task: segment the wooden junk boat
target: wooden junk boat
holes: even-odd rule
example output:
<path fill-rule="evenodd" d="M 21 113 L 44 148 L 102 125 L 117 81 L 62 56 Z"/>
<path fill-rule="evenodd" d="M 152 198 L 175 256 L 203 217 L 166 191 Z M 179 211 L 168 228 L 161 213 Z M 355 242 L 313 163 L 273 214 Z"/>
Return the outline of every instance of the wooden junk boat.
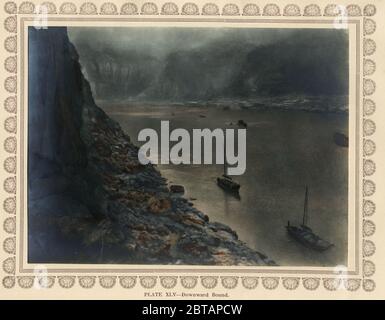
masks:
<path fill-rule="evenodd" d="M 290 225 L 290 221 L 288 221 L 286 228 L 289 235 L 297 241 L 306 246 L 317 251 L 324 251 L 328 249 L 334 245 L 327 241 L 320 238 L 320 237 L 313 233 L 312 229 L 307 226 L 308 206 L 308 187 L 306 186 L 304 207 L 303 220 L 302 224 L 299 226 L 294 226 Z"/>
<path fill-rule="evenodd" d="M 240 186 L 241 185 L 236 182 L 229 176 L 225 174 L 221 175 L 223 176 L 217 178 L 217 185 L 226 191 L 237 194 L 239 193 Z"/>
<path fill-rule="evenodd" d="M 234 181 L 227 173 L 227 169 L 226 148 L 226 140 L 224 143 L 224 157 L 225 155 L 224 164 L 224 173 L 221 177 L 217 177 L 217 185 L 223 189 L 224 190 L 232 194 L 236 197 L 239 198 L 239 194 L 240 184 Z"/>

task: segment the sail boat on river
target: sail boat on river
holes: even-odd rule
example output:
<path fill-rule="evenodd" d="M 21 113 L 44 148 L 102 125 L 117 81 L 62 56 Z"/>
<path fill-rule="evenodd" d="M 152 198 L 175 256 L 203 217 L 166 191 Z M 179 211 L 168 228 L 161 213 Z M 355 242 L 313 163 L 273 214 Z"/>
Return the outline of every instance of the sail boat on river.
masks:
<path fill-rule="evenodd" d="M 306 186 L 304 207 L 303 220 L 301 225 L 297 227 L 298 226 L 291 226 L 289 220 L 286 228 L 289 235 L 299 242 L 308 247 L 318 251 L 324 251 L 328 249 L 334 245 L 329 242 L 320 238 L 320 237 L 313 233 L 312 229 L 307 226 L 308 210 L 308 187 Z"/>

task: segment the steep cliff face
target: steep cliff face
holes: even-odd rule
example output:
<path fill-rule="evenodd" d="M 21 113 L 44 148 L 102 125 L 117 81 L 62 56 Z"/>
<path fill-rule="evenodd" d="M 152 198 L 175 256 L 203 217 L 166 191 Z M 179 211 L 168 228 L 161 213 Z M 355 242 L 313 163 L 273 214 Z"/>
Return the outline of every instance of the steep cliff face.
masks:
<path fill-rule="evenodd" d="M 177 264 L 258 265 L 275 264 L 264 255 L 252 250 L 239 240 L 235 232 L 223 224 L 210 222 L 207 216 L 193 207 L 187 200 L 170 192 L 164 179 L 153 165 L 142 166 L 137 159 L 137 147 L 133 145 L 117 123 L 111 120 L 94 102 L 88 82 L 83 77 L 75 48 L 69 42 L 65 28 L 50 28 L 46 30 L 30 29 L 29 100 L 28 215 L 29 261 L 36 263 L 58 262 L 67 263 L 169 263 Z"/>
<path fill-rule="evenodd" d="M 82 123 L 81 111 L 84 100 L 82 79 L 75 52 L 62 29 L 56 28 L 38 31 L 30 27 L 29 34 L 29 83 L 30 87 L 29 94 L 29 128 L 29 152 L 30 156 L 39 155 L 46 159 L 65 166 L 69 165 L 80 166 L 85 165 L 85 146 L 80 137 L 80 130 Z"/>
<path fill-rule="evenodd" d="M 68 39 L 65 28 L 51 28 L 47 30 L 39 30 L 29 28 L 29 83 L 28 142 L 28 175 L 29 257 L 31 261 L 67 259 L 72 256 L 74 251 L 79 250 L 80 246 L 77 240 L 71 243 L 64 237 L 58 223 L 62 217 L 92 217 L 100 215 L 100 208 L 103 198 L 98 195 L 101 183 L 96 176 L 94 180 L 89 179 L 92 175 L 92 167 L 89 163 L 87 145 L 87 135 L 84 121 L 89 121 L 87 115 L 91 107 L 97 110 L 87 83 L 82 75 L 76 51 Z"/>
<path fill-rule="evenodd" d="M 77 45 L 77 49 L 82 53 L 82 65 L 83 69 L 86 73 L 87 78 L 91 84 L 93 93 L 96 95 L 96 98 L 109 99 L 124 99 L 128 97 L 141 95 L 146 88 L 152 86 L 154 81 L 158 76 L 160 63 L 156 58 L 142 53 L 139 53 L 134 50 L 122 53 L 111 50 L 107 48 L 97 48 L 96 50 L 86 43 L 81 42 Z"/>

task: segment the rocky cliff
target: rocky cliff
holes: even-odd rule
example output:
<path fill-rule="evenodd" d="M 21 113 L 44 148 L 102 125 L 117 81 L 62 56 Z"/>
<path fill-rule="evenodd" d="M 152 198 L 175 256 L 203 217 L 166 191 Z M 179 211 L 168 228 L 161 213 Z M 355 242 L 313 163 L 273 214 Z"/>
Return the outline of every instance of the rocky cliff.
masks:
<path fill-rule="evenodd" d="M 266 256 L 249 248 L 239 240 L 236 233 L 225 225 L 209 221 L 209 217 L 195 208 L 186 199 L 170 192 L 165 180 L 153 165 L 142 166 L 137 159 L 137 147 L 133 145 L 117 123 L 111 120 L 95 103 L 88 83 L 82 74 L 77 52 L 69 40 L 65 28 L 50 28 L 46 30 L 36 30 L 32 27 L 29 31 L 29 104 L 28 215 L 29 262 L 38 263 L 56 262 L 79 263 L 126 263 L 244 265 L 275 265 Z"/>

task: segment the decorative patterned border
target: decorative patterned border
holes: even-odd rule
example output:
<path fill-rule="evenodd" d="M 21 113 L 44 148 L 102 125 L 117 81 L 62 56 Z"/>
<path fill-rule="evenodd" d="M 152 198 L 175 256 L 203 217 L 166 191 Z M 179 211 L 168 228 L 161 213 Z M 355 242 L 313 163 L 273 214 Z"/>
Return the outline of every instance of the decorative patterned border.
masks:
<path fill-rule="evenodd" d="M 363 83 L 363 148 L 363 206 L 362 210 L 363 216 L 363 242 L 362 246 L 363 264 L 363 276 L 362 285 L 364 290 L 369 292 L 375 290 L 375 283 L 371 278 L 375 272 L 375 264 L 367 258 L 374 256 L 376 248 L 374 242 L 370 239 L 375 232 L 375 223 L 368 218 L 375 214 L 375 204 L 371 198 L 375 192 L 375 184 L 370 176 L 373 176 L 376 170 L 376 165 L 372 158 L 375 151 L 375 143 L 373 140 L 373 136 L 376 130 L 376 126 L 372 117 L 375 112 L 376 106 L 375 102 L 371 99 L 376 89 L 376 84 L 370 77 L 376 72 L 376 64 L 373 57 L 376 50 L 376 45 L 374 40 L 369 37 L 376 31 L 376 22 L 371 17 L 375 15 L 377 8 L 373 5 L 366 5 L 364 8 L 363 31 L 364 41 L 363 49 L 364 55 L 363 62 L 363 74 L 364 78 Z"/>
<path fill-rule="evenodd" d="M 30 1 L 23 1 L 18 6 L 15 2 L 9 1 L 4 4 L 4 11 L 8 14 L 3 24 L 8 35 L 4 42 L 4 48 L 10 54 L 4 61 L 4 69 L 9 75 L 4 82 L 4 88 L 9 94 L 4 101 L 4 109 L 9 114 L 3 125 L 7 135 L 3 141 L 4 150 L 9 155 L 4 161 L 3 166 L 8 175 L 3 182 L 3 189 L 8 195 L 2 205 L 6 214 L 3 220 L 3 229 L 8 236 L 3 240 L 3 251 L 8 255 L 2 263 L 2 270 L 7 274 L 1 281 L 4 288 L 12 288 L 16 286 L 27 289 L 37 284 L 44 288 L 51 288 L 57 283 L 61 288 L 70 289 L 78 283 L 80 287 L 88 289 L 98 286 L 109 290 L 119 284 L 121 288 L 132 289 L 139 284 L 146 289 L 154 288 L 159 283 L 165 289 L 174 288 L 179 281 L 184 289 L 195 289 L 200 279 L 201 286 L 207 289 L 217 288 L 219 283 L 224 289 L 234 289 L 241 284 L 243 288 L 251 290 L 256 289 L 260 283 L 265 290 L 273 290 L 281 286 L 288 290 L 295 290 L 300 286 L 311 291 L 318 289 L 322 284 L 327 291 L 334 291 L 341 288 L 351 291 L 355 291 L 362 287 L 367 292 L 375 290 L 375 283 L 372 278 L 375 272 L 375 265 L 369 258 L 375 254 L 376 247 L 371 238 L 375 232 L 375 225 L 371 218 L 375 213 L 377 207 L 371 198 L 376 191 L 375 184 L 371 178 L 377 169 L 372 157 L 377 147 L 373 139 L 376 127 L 372 117 L 377 107 L 372 97 L 376 89 L 376 83 L 369 77 L 374 74 L 376 67 L 374 56 L 376 49 L 376 42 L 369 37 L 376 31 L 376 24 L 372 17 L 376 14 L 376 8 L 372 3 L 362 7 L 353 4 L 346 7 L 348 17 L 363 17 L 363 33 L 364 39 L 363 48 L 364 58 L 362 62 L 363 68 L 363 121 L 362 125 L 363 165 L 362 190 L 363 194 L 362 251 L 362 278 L 340 278 L 299 277 L 209 276 L 119 276 L 114 275 L 92 276 L 42 276 L 36 275 L 20 276 L 16 275 L 16 188 L 17 110 L 17 26 L 18 14 L 35 14 L 41 12 L 43 5 L 48 14 L 77 15 L 164 15 L 245 16 L 274 16 L 335 17 L 342 13 L 339 6 L 331 3 L 323 8 L 316 4 L 306 5 L 303 9 L 293 3 L 282 8 L 276 4 L 267 4 L 260 8 L 257 4 L 249 3 L 241 7 L 233 3 L 225 4 L 221 9 L 217 4 L 210 2 L 200 7 L 192 2 L 187 2 L 180 8 L 174 2 L 165 2 L 159 9 L 156 3 L 146 2 L 139 8 L 135 3 L 127 2 L 119 8 L 113 2 L 106 2 L 98 6 L 91 2 L 84 2 L 79 8 L 72 2 L 63 2 L 57 6 L 52 2 L 43 2 L 39 7 Z"/>
<path fill-rule="evenodd" d="M 137 4 L 133 2 L 126 2 L 121 5 L 119 10 L 118 6 L 112 2 L 107 2 L 103 3 L 98 7 L 96 3 L 85 1 L 78 7 L 74 2 L 63 2 L 57 7 L 54 2 L 46 1 L 36 6 L 32 1 L 24 1 L 18 6 L 15 2 L 9 1 L 4 4 L 4 10 L 8 15 L 42 13 L 43 6 L 48 14 L 75 15 L 73 14 L 88 15 L 161 15 L 213 15 L 234 16 L 238 15 L 249 16 L 311 16 L 309 17 L 324 16 L 335 17 L 342 13 L 340 6 L 333 4 L 326 5 L 323 11 L 319 5 L 313 4 L 306 5 L 302 10 L 299 5 L 293 4 L 289 4 L 282 8 L 277 4 L 269 3 L 261 7 L 256 4 L 251 2 L 242 6 L 232 3 L 227 3 L 221 8 L 213 2 L 205 3 L 200 9 L 199 5 L 193 2 L 186 2 L 179 9 L 178 4 L 171 2 L 164 2 L 160 7 L 154 2 L 144 2 L 139 9 Z M 375 5 L 371 4 L 366 5 L 362 10 L 360 6 L 353 4 L 346 7 L 348 17 L 370 17 L 375 15 L 376 9 Z M 12 32 L 16 32 L 16 16 L 10 17 L 4 25 L 7 31 Z M 372 19 L 364 28 L 375 28 L 375 24 Z M 9 27 L 15 31 L 9 31 Z M 7 24 L 13 24 L 13 26 Z"/>

